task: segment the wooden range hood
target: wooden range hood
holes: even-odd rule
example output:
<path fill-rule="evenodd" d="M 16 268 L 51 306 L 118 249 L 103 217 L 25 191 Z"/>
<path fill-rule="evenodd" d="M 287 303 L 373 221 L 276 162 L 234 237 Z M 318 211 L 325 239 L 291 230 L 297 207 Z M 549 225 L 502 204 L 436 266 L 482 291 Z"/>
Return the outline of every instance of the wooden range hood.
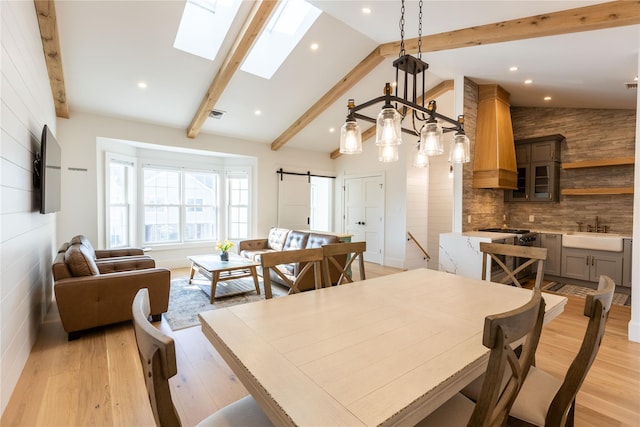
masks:
<path fill-rule="evenodd" d="M 474 155 L 473 182 L 473 188 L 510 189 L 516 189 L 517 177 L 517 168 L 512 123 L 510 113 L 510 94 L 496 83 L 489 85 L 479 85 L 479 99 L 477 117 L 477 124 Z"/>

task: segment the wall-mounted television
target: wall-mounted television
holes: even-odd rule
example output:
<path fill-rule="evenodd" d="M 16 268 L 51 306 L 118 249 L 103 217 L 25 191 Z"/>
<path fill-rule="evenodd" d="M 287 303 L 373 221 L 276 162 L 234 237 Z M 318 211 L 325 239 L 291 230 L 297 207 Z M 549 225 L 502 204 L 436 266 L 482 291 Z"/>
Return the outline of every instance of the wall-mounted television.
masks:
<path fill-rule="evenodd" d="M 35 182 L 40 191 L 40 213 L 45 214 L 60 211 L 61 207 L 61 148 L 52 132 L 46 124 L 42 130 L 40 154 L 36 157 L 35 168 L 36 177 Z"/>

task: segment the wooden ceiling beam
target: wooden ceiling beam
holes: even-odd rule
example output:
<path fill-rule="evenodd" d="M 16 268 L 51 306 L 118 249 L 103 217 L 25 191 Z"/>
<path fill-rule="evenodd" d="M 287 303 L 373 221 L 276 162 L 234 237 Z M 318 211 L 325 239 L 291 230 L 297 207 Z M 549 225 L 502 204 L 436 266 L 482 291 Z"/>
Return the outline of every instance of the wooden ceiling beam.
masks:
<path fill-rule="evenodd" d="M 291 138 L 311 122 L 327 108 L 340 98 L 351 88 L 385 59 L 379 52 L 377 47 L 364 59 L 336 84 L 305 112 L 286 130 L 275 140 L 271 143 L 271 150 L 276 151 L 286 144 Z"/>
<path fill-rule="evenodd" d="M 422 37 L 422 52 L 428 52 L 527 39 L 548 36 L 640 24 L 640 16 L 638 12 L 640 0 L 622 0 L 566 10 L 473 27 Z M 299 131 L 323 112 L 312 107 L 299 118 L 272 143 L 271 148 L 276 150 L 282 147 Z M 374 52 L 383 57 L 396 57 L 400 49 L 400 41 L 380 45 Z M 405 53 L 417 53 L 418 38 L 405 40 Z M 332 94 L 336 99 L 343 96 L 348 88 L 341 92 Z M 343 80 L 358 70 L 359 64 Z M 330 154 L 334 159 L 335 151 Z M 321 98 L 314 106 L 322 102 Z M 374 67 L 370 67 L 367 71 L 371 71 Z M 332 90 L 336 90 L 338 83 Z M 361 77 L 367 74 L 360 73 Z"/>
<path fill-rule="evenodd" d="M 64 118 L 69 118 L 69 108 L 67 102 L 59 39 L 54 0 L 35 0 L 34 1 L 43 48 L 44 55 L 57 117 Z"/>
<path fill-rule="evenodd" d="M 604 3 L 545 14 L 537 15 L 436 34 L 422 37 L 422 52 L 430 52 L 475 46 L 565 34 L 640 24 L 640 1 L 634 0 L 624 0 Z M 400 41 L 380 45 L 381 54 L 388 57 L 397 56 L 400 49 Z M 411 54 L 418 52 L 418 38 L 404 40 L 406 53 Z"/>
<path fill-rule="evenodd" d="M 194 116 L 187 130 L 187 137 L 194 138 L 198 135 L 210 112 L 214 107 L 232 78 L 234 74 L 240 66 L 267 22 L 270 15 L 277 5 L 279 1 L 269 0 L 260 0 L 255 3 L 244 24 L 231 49 L 209 87 Z"/>
<path fill-rule="evenodd" d="M 424 95 L 417 98 L 417 104 L 421 104 L 423 99 L 426 100 L 431 100 L 436 98 L 454 89 L 454 80 L 446 80 L 441 82 L 437 85 L 427 91 Z M 375 135 L 376 131 L 376 126 L 372 126 L 362 132 L 362 143 Z M 342 155 L 339 148 L 331 152 L 330 157 L 332 159 L 336 159 Z"/>

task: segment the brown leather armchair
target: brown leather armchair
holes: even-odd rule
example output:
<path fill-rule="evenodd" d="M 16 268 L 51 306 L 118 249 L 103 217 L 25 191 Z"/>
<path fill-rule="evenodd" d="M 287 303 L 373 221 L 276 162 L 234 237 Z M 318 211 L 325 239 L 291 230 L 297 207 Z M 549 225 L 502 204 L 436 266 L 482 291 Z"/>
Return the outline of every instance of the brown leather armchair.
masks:
<path fill-rule="evenodd" d="M 118 261 L 133 257 L 140 257 L 149 259 L 153 259 L 150 256 L 146 255 L 144 249 L 136 247 L 130 247 L 110 249 L 95 249 L 88 238 L 83 235 L 76 235 L 68 242 L 63 243 L 57 251 L 65 253 L 69 246 L 73 244 L 82 244 L 88 249 L 91 255 L 96 262 L 113 261 Z"/>
<path fill-rule="evenodd" d="M 161 314 L 168 309 L 170 282 L 170 270 L 163 268 L 153 268 L 154 263 L 152 259 L 133 257 L 129 260 L 111 261 L 97 264 L 89 248 L 82 244 L 70 244 L 66 251 L 58 253 L 52 265 L 52 271 L 54 279 L 54 291 L 60 316 L 64 330 L 69 334 L 69 340 L 77 338 L 81 330 L 131 320 L 131 305 L 136 292 L 142 288 L 148 288 L 151 302 L 151 313 L 155 320 L 160 320 Z"/>

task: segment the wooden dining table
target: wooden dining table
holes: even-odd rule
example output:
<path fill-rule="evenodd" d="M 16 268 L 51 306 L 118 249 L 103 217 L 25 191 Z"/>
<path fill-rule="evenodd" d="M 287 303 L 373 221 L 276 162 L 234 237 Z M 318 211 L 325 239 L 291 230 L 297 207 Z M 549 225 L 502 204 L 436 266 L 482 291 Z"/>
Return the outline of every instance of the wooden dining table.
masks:
<path fill-rule="evenodd" d="M 489 352 L 481 343 L 485 316 L 517 308 L 530 300 L 533 291 L 426 269 L 418 269 L 343 285 L 200 313 L 202 331 L 275 425 L 320 426 L 344 426 L 413 425 L 437 408 L 485 371 Z M 562 313 L 567 298 L 542 292 L 546 304 L 545 323 Z"/>

